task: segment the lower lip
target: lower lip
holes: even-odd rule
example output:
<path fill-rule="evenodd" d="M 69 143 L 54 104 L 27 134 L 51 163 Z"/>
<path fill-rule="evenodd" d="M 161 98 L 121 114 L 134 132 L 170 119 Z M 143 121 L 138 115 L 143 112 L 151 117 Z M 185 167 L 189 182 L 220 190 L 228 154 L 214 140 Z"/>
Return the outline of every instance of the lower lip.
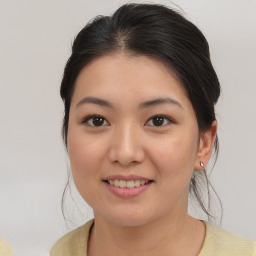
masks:
<path fill-rule="evenodd" d="M 130 198 L 135 197 L 139 195 L 148 189 L 152 182 L 150 182 L 144 185 L 138 187 L 130 188 L 122 188 L 111 185 L 109 183 L 105 182 L 104 183 L 110 192 L 111 192 L 115 195 L 122 198 Z"/>

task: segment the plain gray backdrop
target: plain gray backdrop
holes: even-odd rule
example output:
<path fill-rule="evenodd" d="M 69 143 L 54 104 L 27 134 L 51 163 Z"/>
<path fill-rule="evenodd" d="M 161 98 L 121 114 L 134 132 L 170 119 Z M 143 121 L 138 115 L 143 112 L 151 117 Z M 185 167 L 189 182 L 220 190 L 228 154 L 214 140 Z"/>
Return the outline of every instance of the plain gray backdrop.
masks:
<path fill-rule="evenodd" d="M 76 34 L 90 19 L 99 14 L 110 14 L 125 1 L 117 0 L 106 1 L 102 0 L 5 0 L 0 0 L 0 208 L 0 235 L 13 244 L 16 256 L 48 255 L 49 248 L 59 237 L 68 231 L 61 213 L 60 202 L 67 175 L 67 159 L 61 139 L 61 122 L 63 114 L 63 107 L 59 95 L 59 88 L 64 66 L 69 56 L 72 42 Z M 223 227 L 237 234 L 256 240 L 256 89 L 256 0 L 177 0 L 173 2 L 184 10 L 185 16 L 197 25 L 205 35 L 210 45 L 212 61 L 221 82 L 222 94 L 217 109 L 219 127 L 220 155 L 211 177 L 214 185 L 223 203 L 224 208 Z M 79 214 L 70 199 L 66 199 L 74 222 L 72 228 L 81 224 L 92 216 L 91 210 L 81 207 L 84 217 Z M 166 4 L 177 9 L 170 1 L 154 1 Z M 82 204 L 79 197 L 78 204 Z M 74 198 L 78 197 L 75 191 Z"/>

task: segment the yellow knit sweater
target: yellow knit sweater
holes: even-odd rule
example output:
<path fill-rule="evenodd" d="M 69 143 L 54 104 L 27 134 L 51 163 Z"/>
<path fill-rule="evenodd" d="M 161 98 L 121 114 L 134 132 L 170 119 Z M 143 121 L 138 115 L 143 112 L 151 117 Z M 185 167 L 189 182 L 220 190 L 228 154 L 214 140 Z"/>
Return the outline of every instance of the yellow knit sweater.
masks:
<path fill-rule="evenodd" d="M 0 237 L 0 256 L 12 256 L 13 250 L 11 244 Z"/>
<path fill-rule="evenodd" d="M 212 225 L 206 222 L 206 235 L 202 250 L 201 251 L 198 256 L 256 256 L 256 243 L 252 241 L 242 237 L 235 235 Z M 68 233 L 61 238 L 55 243 L 50 252 L 50 256 L 87 256 L 87 243 L 89 235 L 90 229 L 93 223 L 93 220 L 91 220 L 84 225 Z"/>

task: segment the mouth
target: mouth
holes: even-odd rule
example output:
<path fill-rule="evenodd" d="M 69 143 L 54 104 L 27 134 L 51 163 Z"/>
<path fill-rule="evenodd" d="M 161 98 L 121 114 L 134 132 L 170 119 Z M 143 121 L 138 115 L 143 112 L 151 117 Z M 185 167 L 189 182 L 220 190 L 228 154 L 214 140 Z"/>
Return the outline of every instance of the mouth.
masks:
<path fill-rule="evenodd" d="M 104 182 L 109 184 L 110 185 L 114 187 L 123 188 L 133 189 L 134 188 L 143 186 L 153 182 L 153 180 L 123 180 L 113 179 L 109 179 L 107 180 L 103 180 Z"/>
<path fill-rule="evenodd" d="M 126 176 L 122 175 L 112 175 L 114 176 L 110 176 L 106 177 L 102 180 L 108 190 L 113 194 L 118 197 L 125 199 L 133 198 L 138 196 L 143 193 L 144 194 L 146 190 L 148 190 L 151 185 L 154 181 L 145 177 L 134 175 L 130 175 Z"/>

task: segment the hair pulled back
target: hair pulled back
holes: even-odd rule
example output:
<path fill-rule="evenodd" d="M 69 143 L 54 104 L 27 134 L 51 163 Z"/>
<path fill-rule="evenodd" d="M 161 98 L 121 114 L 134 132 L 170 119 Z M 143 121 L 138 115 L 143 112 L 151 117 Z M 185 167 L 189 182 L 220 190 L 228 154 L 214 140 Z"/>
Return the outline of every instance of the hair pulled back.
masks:
<path fill-rule="evenodd" d="M 158 59 L 167 65 L 171 70 L 175 72 L 185 90 L 187 96 L 191 102 L 196 115 L 200 134 L 210 128 L 213 121 L 216 119 L 214 107 L 220 95 L 220 85 L 216 74 L 211 62 L 208 43 L 201 31 L 193 24 L 177 12 L 162 5 L 154 4 L 127 4 L 122 6 L 111 16 L 98 16 L 90 22 L 79 32 L 74 41 L 72 48 L 72 53 L 65 67 L 60 92 L 65 108 L 62 133 L 65 144 L 67 146 L 68 123 L 71 100 L 75 85 L 76 78 L 80 72 L 89 62 L 98 57 L 114 52 L 124 52 L 133 55 L 144 55 L 153 57 Z M 190 190 L 197 199 L 204 212 L 209 216 L 211 215 L 202 198 L 199 192 L 196 175 L 191 180 Z M 210 184 L 207 178 L 205 170 L 203 171 L 208 193 Z M 218 153 L 218 140 L 216 137 L 215 144 L 215 153 Z"/>

